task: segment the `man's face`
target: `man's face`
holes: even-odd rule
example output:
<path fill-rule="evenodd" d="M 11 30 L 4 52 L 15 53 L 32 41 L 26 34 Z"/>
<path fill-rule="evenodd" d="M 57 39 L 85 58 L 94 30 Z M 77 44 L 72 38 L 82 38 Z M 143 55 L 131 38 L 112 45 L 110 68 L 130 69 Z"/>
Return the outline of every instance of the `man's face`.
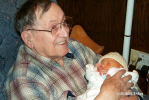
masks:
<path fill-rule="evenodd" d="M 63 25 L 58 32 L 53 36 L 50 32 L 36 31 L 32 31 L 33 37 L 32 42 L 33 40 L 33 46 L 32 50 L 42 56 L 55 60 L 60 59 L 65 55 L 66 55 L 69 49 L 68 48 L 69 29 L 66 29 Z M 51 31 L 51 28 L 55 25 L 61 22 L 65 19 L 65 17 L 64 13 L 60 7 L 54 3 L 51 3 L 51 5 L 50 9 L 41 16 L 41 12 L 40 10 L 36 11 L 37 21 L 37 22 L 36 26 L 32 27 L 35 29 L 42 30 L 47 30 Z"/>
<path fill-rule="evenodd" d="M 102 68 L 100 69 L 108 71 L 111 67 L 111 66 L 114 67 L 119 68 L 123 68 L 121 64 L 120 64 L 116 61 L 113 59 L 109 58 L 105 58 L 104 61 L 103 59 L 101 63 L 102 67 L 101 65 Z"/>

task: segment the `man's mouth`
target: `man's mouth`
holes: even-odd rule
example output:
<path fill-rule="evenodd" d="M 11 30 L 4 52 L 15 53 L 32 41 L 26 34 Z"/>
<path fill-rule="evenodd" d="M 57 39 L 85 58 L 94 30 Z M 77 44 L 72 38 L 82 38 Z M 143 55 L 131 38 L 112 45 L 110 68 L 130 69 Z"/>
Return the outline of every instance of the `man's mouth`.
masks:
<path fill-rule="evenodd" d="M 62 41 L 62 42 L 57 43 L 57 45 L 61 45 L 66 43 L 66 41 Z"/>

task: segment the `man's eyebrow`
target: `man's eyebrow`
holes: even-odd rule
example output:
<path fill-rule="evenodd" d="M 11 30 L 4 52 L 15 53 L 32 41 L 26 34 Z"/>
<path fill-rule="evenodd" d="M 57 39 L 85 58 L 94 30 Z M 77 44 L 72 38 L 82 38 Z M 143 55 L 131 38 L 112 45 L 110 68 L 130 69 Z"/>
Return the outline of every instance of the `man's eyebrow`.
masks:
<path fill-rule="evenodd" d="M 65 19 L 65 15 L 64 14 L 60 22 L 60 23 Z"/>
<path fill-rule="evenodd" d="M 60 22 L 61 22 L 65 19 L 65 15 L 63 15 L 63 16 Z M 58 20 L 50 20 L 49 24 L 50 23 L 55 22 Z"/>
<path fill-rule="evenodd" d="M 56 22 L 56 20 L 50 20 L 49 23 Z"/>

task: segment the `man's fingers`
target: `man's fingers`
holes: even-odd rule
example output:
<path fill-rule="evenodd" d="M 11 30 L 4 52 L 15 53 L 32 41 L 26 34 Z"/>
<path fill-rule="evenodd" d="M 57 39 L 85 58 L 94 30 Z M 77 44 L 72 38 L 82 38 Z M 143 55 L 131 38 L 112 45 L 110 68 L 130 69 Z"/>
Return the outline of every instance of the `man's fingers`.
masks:
<path fill-rule="evenodd" d="M 107 73 L 106 79 L 108 79 L 112 77 L 108 74 Z"/>
<path fill-rule="evenodd" d="M 134 83 L 130 82 L 132 83 L 128 83 L 127 82 L 126 87 L 127 90 L 134 86 Z"/>
<path fill-rule="evenodd" d="M 126 84 L 130 79 L 131 81 L 132 76 L 130 75 L 128 75 L 122 78 L 122 79 Z"/>
<path fill-rule="evenodd" d="M 132 93 L 132 89 L 128 89 L 130 90 L 127 90 L 126 94 L 127 93 L 126 95 L 131 95 Z"/>
<path fill-rule="evenodd" d="M 119 71 L 114 75 L 112 76 L 114 77 L 121 78 L 124 73 L 125 75 L 126 71 L 127 70 L 123 70 L 123 69 Z"/>

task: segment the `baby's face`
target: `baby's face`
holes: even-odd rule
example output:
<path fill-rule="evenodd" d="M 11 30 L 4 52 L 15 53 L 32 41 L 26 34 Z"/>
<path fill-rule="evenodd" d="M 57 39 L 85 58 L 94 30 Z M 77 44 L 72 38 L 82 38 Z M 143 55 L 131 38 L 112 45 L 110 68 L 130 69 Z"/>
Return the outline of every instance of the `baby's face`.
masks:
<path fill-rule="evenodd" d="M 121 64 L 120 64 L 116 61 L 114 59 L 108 58 L 104 58 L 106 59 L 102 60 L 101 65 L 101 70 L 107 70 L 108 71 L 111 67 L 112 66 L 118 68 L 123 68 Z"/>

